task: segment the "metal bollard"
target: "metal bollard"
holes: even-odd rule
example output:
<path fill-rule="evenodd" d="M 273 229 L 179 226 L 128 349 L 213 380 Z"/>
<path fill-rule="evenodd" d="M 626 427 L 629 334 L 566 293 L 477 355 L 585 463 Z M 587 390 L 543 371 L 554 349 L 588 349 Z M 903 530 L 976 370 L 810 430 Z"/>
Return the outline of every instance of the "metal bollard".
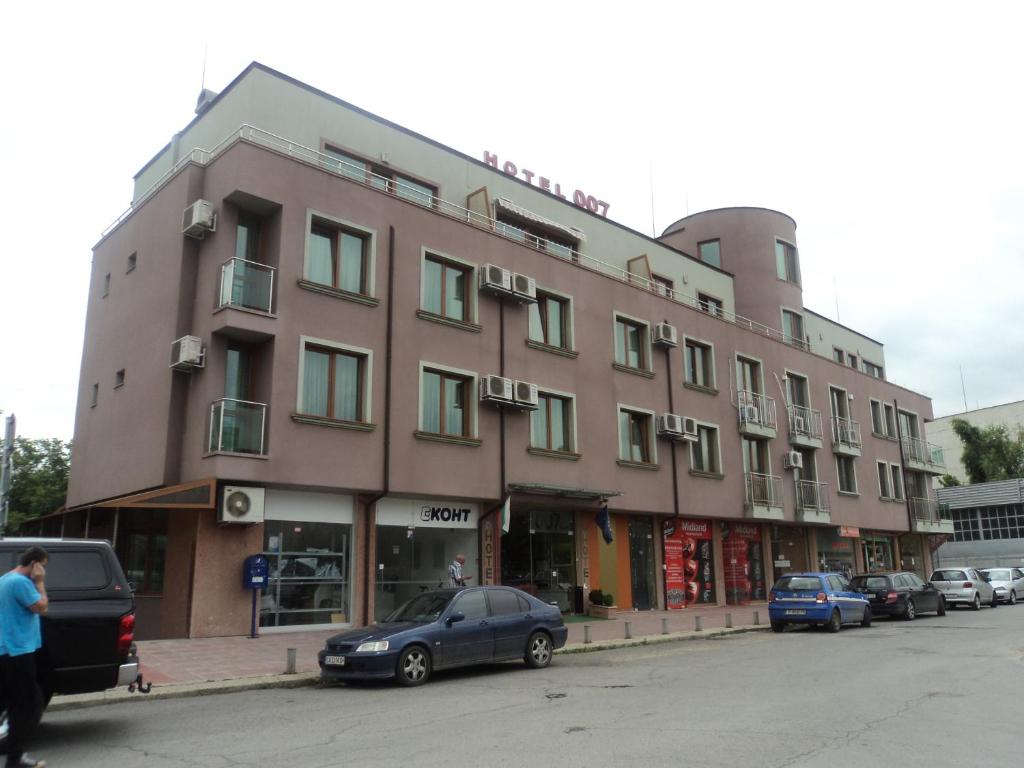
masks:
<path fill-rule="evenodd" d="M 753 615 L 753 623 L 756 627 L 760 624 L 759 617 L 759 611 L 754 610 Z"/>
<path fill-rule="evenodd" d="M 624 624 L 624 633 L 625 639 L 632 639 L 631 626 L 631 622 L 627 621 Z"/>
<path fill-rule="evenodd" d="M 727 612 L 725 615 L 725 624 L 726 628 L 733 628 L 732 614 Z"/>
<path fill-rule="evenodd" d="M 285 674 L 296 674 L 296 648 L 287 648 L 286 663 L 286 667 Z"/>
<path fill-rule="evenodd" d="M 668 618 L 662 616 L 661 621 L 661 634 L 669 634 L 668 623 Z"/>
<path fill-rule="evenodd" d="M 592 642 L 591 635 L 591 625 L 583 625 L 584 635 L 584 644 L 588 644 Z"/>
<path fill-rule="evenodd" d="M 695 625 L 695 631 L 702 632 L 702 617 L 698 615 L 694 617 Z"/>

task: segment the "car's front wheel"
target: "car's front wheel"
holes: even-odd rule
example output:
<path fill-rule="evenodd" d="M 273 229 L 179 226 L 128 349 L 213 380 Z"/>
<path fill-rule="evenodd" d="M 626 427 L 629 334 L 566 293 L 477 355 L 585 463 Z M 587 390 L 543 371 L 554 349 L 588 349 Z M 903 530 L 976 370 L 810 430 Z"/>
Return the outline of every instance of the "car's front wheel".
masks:
<path fill-rule="evenodd" d="M 839 632 L 841 628 L 841 618 L 839 610 L 837 609 L 832 612 L 829 620 L 825 626 L 828 632 L 835 633 Z"/>
<path fill-rule="evenodd" d="M 426 682 L 431 673 L 432 665 L 429 653 L 423 648 L 419 646 L 410 646 L 400 654 L 396 668 L 396 678 L 401 685 L 410 687 L 420 685 Z"/>
<path fill-rule="evenodd" d="M 532 634 L 528 641 L 524 659 L 527 665 L 532 668 L 542 668 L 549 665 L 553 654 L 550 636 L 543 632 L 537 631 Z"/>
<path fill-rule="evenodd" d="M 976 593 L 973 599 L 971 606 L 972 610 L 980 610 L 981 604 L 980 594 Z"/>
<path fill-rule="evenodd" d="M 862 627 L 867 628 L 871 626 L 872 620 L 872 614 L 870 606 L 865 606 L 863 615 L 860 623 Z"/>
<path fill-rule="evenodd" d="M 998 607 L 999 601 L 997 595 L 994 590 L 991 598 L 990 607 L 994 608 Z"/>
<path fill-rule="evenodd" d="M 1015 591 L 1011 590 L 1009 601 L 1010 606 L 1011 605 L 1016 605 L 1017 601 L 1017 596 Z"/>
<path fill-rule="evenodd" d="M 938 616 L 945 616 L 946 612 L 946 604 L 944 599 L 940 596 L 938 600 L 936 612 Z"/>

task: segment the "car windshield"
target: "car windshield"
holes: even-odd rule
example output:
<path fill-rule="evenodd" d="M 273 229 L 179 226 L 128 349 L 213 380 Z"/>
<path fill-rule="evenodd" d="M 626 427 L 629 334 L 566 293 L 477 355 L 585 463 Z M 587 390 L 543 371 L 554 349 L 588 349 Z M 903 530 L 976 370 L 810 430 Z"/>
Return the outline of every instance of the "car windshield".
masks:
<path fill-rule="evenodd" d="M 866 577 L 862 576 L 853 578 L 851 583 L 854 588 L 867 589 L 883 590 L 888 588 L 886 577 Z"/>
<path fill-rule="evenodd" d="M 424 593 L 410 600 L 401 606 L 385 618 L 384 622 L 417 622 L 424 623 L 436 621 L 450 602 L 452 595 L 443 593 Z"/>
<path fill-rule="evenodd" d="M 982 572 L 991 580 L 1012 580 L 1008 570 L 999 570 L 993 569 Z"/>
<path fill-rule="evenodd" d="M 955 570 L 942 570 L 933 572 L 931 579 L 933 581 L 952 581 L 965 580 L 967 577 L 963 571 Z"/>
<path fill-rule="evenodd" d="M 814 577 L 797 577 L 783 577 L 774 585 L 773 589 L 777 591 L 792 591 L 796 592 L 803 591 L 817 591 L 821 590 L 821 584 L 818 578 Z"/>

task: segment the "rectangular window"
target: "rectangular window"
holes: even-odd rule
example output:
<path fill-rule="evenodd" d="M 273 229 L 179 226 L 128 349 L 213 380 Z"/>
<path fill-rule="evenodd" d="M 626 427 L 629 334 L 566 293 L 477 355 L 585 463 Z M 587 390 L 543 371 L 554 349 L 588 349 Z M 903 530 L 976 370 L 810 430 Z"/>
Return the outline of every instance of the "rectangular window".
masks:
<path fill-rule="evenodd" d="M 700 310 L 713 315 L 719 316 L 723 316 L 723 302 L 718 299 L 702 293 L 698 293 L 698 307 Z"/>
<path fill-rule="evenodd" d="M 777 274 L 778 278 L 793 283 L 799 284 L 800 280 L 797 249 L 791 244 L 777 239 L 775 246 L 777 266 Z"/>
<path fill-rule="evenodd" d="M 891 476 L 891 480 L 892 498 L 896 500 L 903 500 L 904 498 L 901 466 L 895 464 L 890 464 Z"/>
<path fill-rule="evenodd" d="M 422 428 L 424 432 L 455 436 L 470 436 L 470 420 L 467 411 L 468 404 L 466 398 L 469 388 L 469 381 L 464 377 L 441 371 L 424 370 L 422 381 Z"/>
<path fill-rule="evenodd" d="M 95 407 L 98 403 L 99 383 L 94 383 L 92 387 L 91 407 Z"/>
<path fill-rule="evenodd" d="M 126 273 L 129 273 L 135 270 L 137 263 L 137 254 L 133 253 L 128 256 L 126 269 Z"/>
<path fill-rule="evenodd" d="M 872 428 L 873 433 L 877 435 L 886 435 L 882 405 L 878 400 L 871 400 L 870 404 Z"/>
<path fill-rule="evenodd" d="M 888 465 L 884 462 L 877 462 L 877 467 L 879 490 L 879 494 L 881 498 L 886 499 L 893 498 L 890 487 L 891 474 Z"/>
<path fill-rule="evenodd" d="M 471 276 L 469 267 L 444 260 L 434 254 L 428 254 L 425 259 L 423 275 L 424 285 L 423 297 L 424 301 L 423 309 L 428 312 L 451 319 L 468 322 L 470 318 L 467 288 Z"/>
<path fill-rule="evenodd" d="M 645 352 L 646 340 L 646 327 L 639 323 L 616 316 L 615 327 L 615 362 L 628 367 L 639 369 L 646 369 L 646 356 Z"/>
<path fill-rule="evenodd" d="M 805 340 L 802 315 L 798 313 L 788 310 L 782 310 L 783 328 L 783 332 L 786 337 L 785 341 L 790 342 L 795 342 L 803 346 Z"/>
<path fill-rule="evenodd" d="M 104 281 L 102 297 L 106 297 L 109 295 L 111 282 L 111 277 L 110 273 L 107 273 L 104 278 Z"/>
<path fill-rule="evenodd" d="M 848 353 L 848 363 L 851 368 L 858 369 L 858 360 L 857 356 L 851 353 Z"/>
<path fill-rule="evenodd" d="M 310 231 L 309 254 L 306 269 L 306 280 L 352 293 L 365 294 L 369 238 L 367 234 L 327 225 L 314 220 Z"/>
<path fill-rule="evenodd" d="M 346 421 L 365 422 L 363 386 L 365 371 L 365 358 L 360 355 L 312 345 L 306 345 L 303 356 L 303 386 L 300 410 L 302 414 Z"/>
<path fill-rule="evenodd" d="M 885 435 L 891 438 L 895 438 L 897 434 L 896 430 L 895 415 L 895 411 L 893 405 L 889 404 L 883 404 L 883 408 L 885 420 Z"/>
<path fill-rule="evenodd" d="M 831 414 L 833 418 L 849 419 L 849 399 L 846 391 L 837 387 L 829 387 Z"/>
<path fill-rule="evenodd" d="M 853 458 L 848 456 L 836 456 L 838 480 L 838 490 L 847 493 L 857 493 L 857 485 L 855 467 Z"/>
<path fill-rule="evenodd" d="M 235 258 L 243 259 L 248 261 L 259 262 L 260 230 L 260 219 L 240 213 L 236 229 Z"/>
<path fill-rule="evenodd" d="M 670 279 L 666 277 L 652 273 L 651 277 L 653 290 L 659 294 L 670 298 L 674 297 L 674 282 Z"/>
<path fill-rule="evenodd" d="M 843 350 L 837 347 L 833 347 L 833 357 L 834 361 L 840 364 L 845 364 L 845 354 Z"/>
<path fill-rule="evenodd" d="M 787 371 L 785 380 L 789 405 L 805 408 L 809 408 L 808 382 L 807 378 Z"/>
<path fill-rule="evenodd" d="M 125 369 L 121 369 L 115 372 L 115 383 L 114 387 L 117 388 L 122 387 L 125 383 Z"/>
<path fill-rule="evenodd" d="M 652 417 L 648 414 L 632 411 L 624 408 L 619 410 L 619 437 L 620 443 L 619 456 L 621 460 L 639 463 L 651 463 L 650 424 Z"/>
<path fill-rule="evenodd" d="M 394 171 L 386 166 L 375 165 L 357 157 L 328 146 L 323 152 L 338 162 L 328 165 L 334 170 L 343 175 L 399 197 L 428 207 L 433 205 L 433 201 L 437 196 L 437 188 Z"/>
<path fill-rule="evenodd" d="M 720 240 L 716 239 L 698 243 L 699 256 L 700 260 L 720 269 L 721 265 Z"/>
<path fill-rule="evenodd" d="M 871 376 L 880 379 L 884 378 L 882 367 L 868 361 L 866 360 L 862 360 L 865 372 Z"/>
<path fill-rule="evenodd" d="M 762 474 L 769 474 L 770 470 L 767 449 L 770 441 L 764 440 L 760 440 L 743 437 L 741 440 L 741 448 L 743 459 L 744 472 Z"/>
<path fill-rule="evenodd" d="M 571 452 L 573 448 L 571 439 L 572 407 L 572 399 L 541 392 L 538 397 L 538 407 L 531 415 L 531 447 L 555 451 Z"/>
<path fill-rule="evenodd" d="M 713 364 L 713 350 L 711 346 L 686 338 L 684 350 L 685 358 L 685 374 L 687 383 L 706 388 L 715 388 L 715 383 Z"/>
<path fill-rule="evenodd" d="M 718 430 L 714 427 L 702 425 L 698 425 L 697 431 L 698 439 L 690 444 L 690 464 L 693 471 L 719 474 L 721 470 L 718 452 Z"/>
<path fill-rule="evenodd" d="M 538 291 L 537 296 L 537 302 L 528 305 L 529 325 L 529 338 L 533 341 L 551 346 L 565 349 L 569 348 L 567 328 L 569 302 L 565 299 Z"/>
<path fill-rule="evenodd" d="M 761 384 L 760 367 L 760 363 L 756 361 L 740 357 L 736 358 L 736 378 L 738 390 L 754 393 L 761 393 L 762 388 Z"/>

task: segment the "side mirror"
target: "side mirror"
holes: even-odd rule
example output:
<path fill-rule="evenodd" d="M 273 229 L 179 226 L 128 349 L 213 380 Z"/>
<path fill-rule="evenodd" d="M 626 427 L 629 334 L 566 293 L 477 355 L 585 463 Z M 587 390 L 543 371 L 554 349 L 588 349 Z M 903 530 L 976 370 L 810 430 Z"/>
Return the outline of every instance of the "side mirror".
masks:
<path fill-rule="evenodd" d="M 466 616 L 461 612 L 455 611 L 449 615 L 446 620 L 446 625 L 450 627 L 453 623 L 464 621 Z"/>

